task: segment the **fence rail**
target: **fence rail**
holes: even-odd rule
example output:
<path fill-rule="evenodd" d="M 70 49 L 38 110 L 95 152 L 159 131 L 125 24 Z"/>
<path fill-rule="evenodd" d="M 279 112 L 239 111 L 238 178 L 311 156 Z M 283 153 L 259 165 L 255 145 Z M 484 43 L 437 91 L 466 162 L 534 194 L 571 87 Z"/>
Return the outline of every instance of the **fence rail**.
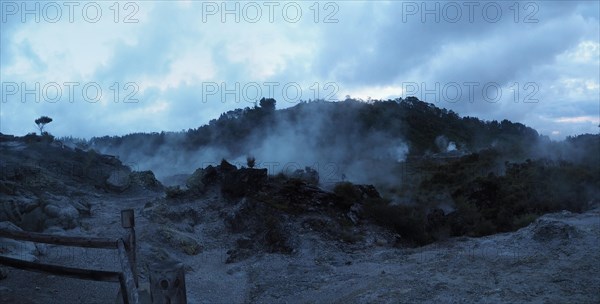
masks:
<path fill-rule="evenodd" d="M 92 248 L 103 249 L 117 249 L 117 243 L 119 239 L 115 238 L 101 238 L 83 237 L 63 236 L 47 234 L 36 233 L 21 231 L 6 230 L 0 229 L 0 237 L 18 240 L 42 243 L 67 246 Z"/>
<path fill-rule="evenodd" d="M 82 237 L 62 236 L 20 231 L 15 231 L 0 229 L 0 237 L 18 240 L 42 243 L 76 247 L 111 249 L 117 249 L 121 265 L 121 272 L 117 272 L 97 270 L 69 267 L 58 265 L 38 263 L 21 260 L 3 256 L 0 255 L 0 264 L 20 269 L 45 273 L 86 280 L 114 282 L 119 282 L 124 303 L 129 304 L 138 304 L 139 300 L 136 261 L 136 252 L 134 222 L 134 213 L 132 209 L 127 209 L 121 211 L 121 220 L 123 228 L 127 228 L 128 234 L 123 238 L 102 238 Z"/>
<path fill-rule="evenodd" d="M 75 268 L 57 265 L 36 263 L 2 256 L 0 256 L 0 264 L 7 266 L 24 270 L 51 274 L 80 279 L 97 281 L 114 282 L 119 282 L 121 273 L 117 272 L 97 270 Z"/>

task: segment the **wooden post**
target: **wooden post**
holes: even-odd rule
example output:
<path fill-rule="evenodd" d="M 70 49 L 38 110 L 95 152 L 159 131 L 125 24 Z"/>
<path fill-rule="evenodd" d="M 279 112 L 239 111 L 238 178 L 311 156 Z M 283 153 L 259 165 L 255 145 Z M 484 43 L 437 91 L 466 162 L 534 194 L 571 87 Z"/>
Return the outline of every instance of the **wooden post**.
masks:
<path fill-rule="evenodd" d="M 129 263 L 129 259 L 123 241 L 118 241 L 118 251 L 122 269 L 123 271 L 119 281 L 120 281 L 122 297 L 125 304 L 139 304 L 139 296 L 133 273 L 132 273 L 131 269 L 133 268 Z"/>
<path fill-rule="evenodd" d="M 165 262 L 152 264 L 149 270 L 150 291 L 151 301 L 152 304 L 187 304 L 185 277 L 184 265 L 178 262 L 172 261 L 170 262 Z"/>
<path fill-rule="evenodd" d="M 121 211 L 121 223 L 123 228 L 127 229 L 128 234 L 124 240 L 126 243 L 126 247 L 130 264 L 132 269 L 130 270 L 132 271 L 136 287 L 139 287 L 138 280 L 138 275 L 136 259 L 137 260 L 136 254 L 137 250 L 136 245 L 135 224 L 134 211 L 133 209 L 126 209 Z"/>

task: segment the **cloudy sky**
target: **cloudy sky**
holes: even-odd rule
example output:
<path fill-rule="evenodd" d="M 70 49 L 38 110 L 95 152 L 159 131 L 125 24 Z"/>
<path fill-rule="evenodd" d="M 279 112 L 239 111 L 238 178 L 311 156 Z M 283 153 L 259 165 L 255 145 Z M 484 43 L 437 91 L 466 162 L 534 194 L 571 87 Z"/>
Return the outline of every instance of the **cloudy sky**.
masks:
<path fill-rule="evenodd" d="M 598 133 L 600 121 L 600 9 L 598 1 L 516 1 L 450 2 L 439 1 L 239 2 L 182 1 L 92 2 L 23 2 L 2 0 L 1 4 L 0 57 L 1 95 L 0 132 L 20 135 L 36 131 L 33 120 L 43 114 L 55 119 L 46 129 L 55 135 L 85 137 L 143 132 L 172 131 L 198 127 L 228 110 L 252 105 L 263 96 L 277 98 L 277 108 L 293 106 L 301 100 L 316 99 L 341 100 L 348 95 L 365 100 L 414 96 L 463 115 L 476 116 L 485 120 L 506 119 L 522 122 L 555 139 L 582 133 Z"/>

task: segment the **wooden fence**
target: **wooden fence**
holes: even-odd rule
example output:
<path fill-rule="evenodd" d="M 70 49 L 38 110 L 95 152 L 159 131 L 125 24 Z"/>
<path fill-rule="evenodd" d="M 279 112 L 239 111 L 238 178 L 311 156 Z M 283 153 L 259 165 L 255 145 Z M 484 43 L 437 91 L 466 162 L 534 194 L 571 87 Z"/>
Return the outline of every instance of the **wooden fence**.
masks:
<path fill-rule="evenodd" d="M 106 271 L 68 267 L 57 265 L 37 263 L 1 256 L 0 257 L 0 264 L 15 268 L 86 280 L 113 282 L 118 282 L 120 285 L 123 302 L 127 304 L 139 304 L 138 283 L 138 279 L 136 263 L 136 244 L 134 214 L 132 209 L 121 210 L 121 226 L 127 230 L 127 235 L 122 238 L 103 238 L 60 236 L 46 234 L 0 229 L 0 237 L 33 242 L 67 246 L 78 247 L 106 249 L 117 249 L 121 267 L 121 272 Z"/>

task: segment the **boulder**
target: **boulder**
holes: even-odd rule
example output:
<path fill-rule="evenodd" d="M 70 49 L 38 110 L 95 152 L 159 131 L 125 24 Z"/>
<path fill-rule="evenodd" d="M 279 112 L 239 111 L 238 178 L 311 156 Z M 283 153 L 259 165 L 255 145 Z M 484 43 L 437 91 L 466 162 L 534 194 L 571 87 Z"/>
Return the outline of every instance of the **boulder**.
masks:
<path fill-rule="evenodd" d="M 184 232 L 179 231 L 175 228 L 171 228 L 164 226 L 158 230 L 158 234 L 166 243 L 175 248 L 188 255 L 197 255 L 202 251 L 202 247 L 198 241 Z"/>
<path fill-rule="evenodd" d="M 42 231 L 48 227 L 53 226 L 58 226 L 67 229 L 76 228 L 80 215 L 90 215 L 90 210 L 91 206 L 88 202 L 79 200 L 74 201 L 67 197 L 46 194 L 42 199 L 32 199 L 24 197 L 17 197 L 8 199 L 0 208 L 0 221 L 9 221 L 25 230 L 37 232 Z"/>
<path fill-rule="evenodd" d="M 77 221 L 79 217 L 79 212 L 67 198 L 63 198 L 65 199 L 55 202 L 49 203 L 45 205 L 43 210 L 47 218 L 45 221 L 45 226 L 56 226 L 61 227 L 65 229 L 74 229 L 77 225 Z"/>
<path fill-rule="evenodd" d="M 223 173 L 236 171 L 237 169 L 238 168 L 234 165 L 228 162 L 224 159 L 221 162 L 220 166 L 219 164 L 219 170 Z"/>
<path fill-rule="evenodd" d="M 100 158 L 103 163 L 113 166 L 119 166 L 122 164 L 118 157 L 111 155 L 100 155 Z"/>
<path fill-rule="evenodd" d="M 351 221 L 351 222 L 355 225 L 359 224 L 360 218 L 361 213 L 363 208 L 361 204 L 357 203 L 356 203 L 351 206 L 349 212 L 348 210 L 347 216 Z"/>
<path fill-rule="evenodd" d="M 106 185 L 108 189 L 118 192 L 122 192 L 128 189 L 131 183 L 130 172 L 126 170 L 122 169 L 120 170 L 116 170 L 112 172 L 106 181 Z"/>
<path fill-rule="evenodd" d="M 218 182 L 219 178 L 219 173 L 217 169 L 211 165 L 210 165 L 202 171 L 202 173 L 201 182 L 205 185 L 212 185 Z M 198 169 L 201 170 L 203 169 Z"/>
<path fill-rule="evenodd" d="M 144 189 L 148 190 L 159 191 L 164 189 L 163 185 L 156 178 L 153 172 L 149 170 L 145 171 L 135 171 L 130 174 L 131 182 Z"/>
<path fill-rule="evenodd" d="M 223 172 L 221 189 L 224 194 L 236 197 L 241 197 L 257 191 L 264 185 L 268 178 L 268 173 L 267 169 L 259 169 L 243 168 L 238 170 Z"/>
<path fill-rule="evenodd" d="M 80 200 L 74 201 L 71 203 L 74 208 L 78 211 L 79 215 L 84 216 L 91 216 L 91 204 L 86 200 L 78 199 Z"/>
<path fill-rule="evenodd" d="M 370 198 L 381 198 L 381 195 L 373 185 L 356 185 L 360 192 L 361 192 L 363 199 Z"/>
<path fill-rule="evenodd" d="M 539 242 L 547 242 L 555 240 L 565 241 L 571 239 L 580 237 L 581 234 L 576 227 L 560 221 L 547 219 L 548 218 L 540 218 L 532 224 L 533 239 Z"/>
<path fill-rule="evenodd" d="M 206 169 L 199 168 L 187 179 L 186 184 L 187 188 L 191 191 L 199 193 L 204 193 L 206 186 L 204 182 L 205 174 L 210 170 L 204 170 Z M 215 171 L 214 176 L 216 176 L 216 172 Z M 207 180 L 207 182 L 213 182 L 208 180 Z M 208 167 L 212 168 L 211 166 Z"/>

